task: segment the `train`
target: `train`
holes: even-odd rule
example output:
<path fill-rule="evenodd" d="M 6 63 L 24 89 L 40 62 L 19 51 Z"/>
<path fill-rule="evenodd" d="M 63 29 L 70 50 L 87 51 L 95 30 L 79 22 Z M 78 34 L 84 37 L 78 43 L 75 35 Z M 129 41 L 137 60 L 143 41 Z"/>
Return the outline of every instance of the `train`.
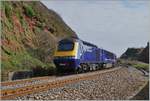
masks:
<path fill-rule="evenodd" d="M 116 55 L 113 53 L 101 48 L 99 48 L 95 45 L 89 42 L 84 41 L 78 38 L 64 38 L 58 42 L 57 48 L 54 54 L 54 63 L 56 67 L 58 72 L 71 72 L 80 73 L 85 72 L 98 70 L 105 67 L 110 63 L 112 68 L 116 63 Z"/>

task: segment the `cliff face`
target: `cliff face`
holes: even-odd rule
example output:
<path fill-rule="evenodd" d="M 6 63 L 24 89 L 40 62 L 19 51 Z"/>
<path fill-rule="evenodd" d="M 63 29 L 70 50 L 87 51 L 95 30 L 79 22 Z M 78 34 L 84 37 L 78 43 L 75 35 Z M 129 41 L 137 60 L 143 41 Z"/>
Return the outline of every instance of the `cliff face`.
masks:
<path fill-rule="evenodd" d="M 123 59 L 136 60 L 143 61 L 141 62 L 149 63 L 149 42 L 145 48 L 128 48 L 125 53 L 122 54 L 120 58 Z"/>
<path fill-rule="evenodd" d="M 28 2 L 18 1 L 4 1 L 2 2 L 1 11 L 1 24 L 2 28 L 1 41 L 1 54 L 2 72 L 5 71 L 26 70 L 31 69 L 35 67 L 43 67 L 48 68 L 52 66 L 51 61 L 52 63 L 53 53 L 56 47 L 56 42 L 62 38 L 76 36 L 75 32 L 70 28 L 69 28 L 58 14 L 51 10 L 50 10 L 44 6 L 41 2 L 37 1 Z"/>

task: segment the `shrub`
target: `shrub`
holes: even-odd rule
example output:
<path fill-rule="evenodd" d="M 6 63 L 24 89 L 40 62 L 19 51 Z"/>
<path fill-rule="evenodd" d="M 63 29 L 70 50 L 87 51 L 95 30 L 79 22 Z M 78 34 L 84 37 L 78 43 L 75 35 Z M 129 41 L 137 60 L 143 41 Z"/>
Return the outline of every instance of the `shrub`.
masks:
<path fill-rule="evenodd" d="M 12 8 L 10 4 L 6 3 L 5 4 L 5 13 L 7 18 L 11 18 L 10 17 L 12 14 Z"/>
<path fill-rule="evenodd" d="M 25 8 L 25 12 L 27 16 L 31 17 L 35 16 L 35 13 L 32 7 L 28 5 L 26 5 Z"/>

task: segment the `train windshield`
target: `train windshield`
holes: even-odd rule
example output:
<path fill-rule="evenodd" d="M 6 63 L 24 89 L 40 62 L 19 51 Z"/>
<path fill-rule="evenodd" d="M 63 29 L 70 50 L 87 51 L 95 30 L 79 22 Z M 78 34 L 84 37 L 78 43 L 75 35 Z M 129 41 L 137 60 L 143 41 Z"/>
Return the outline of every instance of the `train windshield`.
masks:
<path fill-rule="evenodd" d="M 58 51 L 69 51 L 73 50 L 74 46 L 74 43 L 72 42 L 62 43 L 60 42 L 58 46 Z"/>

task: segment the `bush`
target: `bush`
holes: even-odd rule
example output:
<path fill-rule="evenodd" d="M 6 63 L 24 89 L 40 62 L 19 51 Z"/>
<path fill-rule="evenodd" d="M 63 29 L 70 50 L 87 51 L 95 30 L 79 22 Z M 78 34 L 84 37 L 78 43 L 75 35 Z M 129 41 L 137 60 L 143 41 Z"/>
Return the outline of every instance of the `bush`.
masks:
<path fill-rule="evenodd" d="M 5 4 L 5 13 L 7 18 L 11 18 L 10 17 L 12 14 L 12 8 L 10 4 L 6 3 Z"/>
<path fill-rule="evenodd" d="M 25 8 L 25 12 L 27 16 L 31 17 L 35 16 L 35 13 L 32 7 L 28 5 L 26 5 Z"/>

